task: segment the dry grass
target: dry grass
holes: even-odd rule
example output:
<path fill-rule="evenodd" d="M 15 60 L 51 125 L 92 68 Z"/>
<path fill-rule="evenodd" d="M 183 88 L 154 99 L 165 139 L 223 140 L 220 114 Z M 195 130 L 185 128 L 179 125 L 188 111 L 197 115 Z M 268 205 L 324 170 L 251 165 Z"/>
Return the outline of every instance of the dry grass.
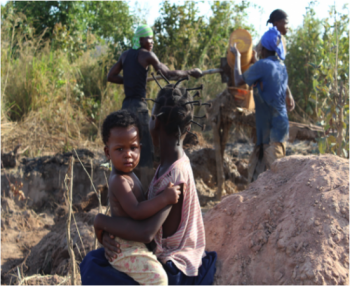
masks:
<path fill-rule="evenodd" d="M 23 14 L 14 14 L 12 18 L 2 21 L 1 64 L 1 138 L 2 150 L 6 151 L 21 143 L 22 149 L 28 148 L 24 156 L 33 157 L 52 154 L 78 148 L 101 148 L 100 128 L 104 119 L 110 112 L 120 109 L 124 95 L 123 86 L 107 83 L 106 78 L 108 70 L 114 63 L 112 52 L 98 53 L 96 48 L 84 51 L 72 62 L 66 51 L 52 49 L 51 41 L 43 41 L 42 36 L 34 36 L 33 31 L 29 32 L 17 24 L 26 18 Z M 214 96 L 226 86 L 221 84 L 220 75 L 212 75 L 198 80 L 191 78 L 189 82 L 183 82 L 184 86 L 196 86 L 204 83 L 203 101 Z M 147 97 L 155 98 L 159 90 L 155 82 L 149 82 L 147 86 Z M 220 63 L 211 63 L 207 58 L 206 64 L 199 67 L 203 70 L 217 66 Z M 167 58 L 165 62 L 171 70 L 175 67 L 175 58 Z M 92 42 L 94 35 L 88 35 Z M 183 66 L 184 69 L 194 68 Z M 148 108 L 152 108 L 151 102 Z"/>

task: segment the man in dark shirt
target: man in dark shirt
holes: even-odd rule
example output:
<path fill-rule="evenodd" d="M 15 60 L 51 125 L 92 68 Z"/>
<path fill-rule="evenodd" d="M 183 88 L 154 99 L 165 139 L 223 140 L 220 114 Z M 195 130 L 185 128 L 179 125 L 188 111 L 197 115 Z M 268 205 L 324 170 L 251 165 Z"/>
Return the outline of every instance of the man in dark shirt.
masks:
<path fill-rule="evenodd" d="M 117 63 L 110 69 L 107 79 L 109 82 L 124 85 L 125 99 L 123 100 L 122 109 L 127 109 L 133 112 L 138 116 L 142 125 L 141 144 L 142 142 L 141 155 L 139 166 L 139 176 L 143 185 L 147 189 L 153 174 L 153 155 L 154 153 L 152 141 L 148 128 L 149 116 L 146 102 L 143 100 L 146 96 L 146 91 L 147 75 L 151 64 L 156 71 L 160 71 L 164 76 L 170 80 L 176 80 L 186 76 L 191 76 L 198 78 L 202 76 L 202 72 L 198 69 L 194 69 L 186 71 L 178 70 L 171 70 L 164 64 L 159 61 L 156 55 L 152 52 L 153 44 L 153 31 L 148 25 L 142 25 L 137 28 L 134 36 L 132 49 L 123 52 Z M 123 70 L 123 76 L 120 75 L 121 70 Z"/>

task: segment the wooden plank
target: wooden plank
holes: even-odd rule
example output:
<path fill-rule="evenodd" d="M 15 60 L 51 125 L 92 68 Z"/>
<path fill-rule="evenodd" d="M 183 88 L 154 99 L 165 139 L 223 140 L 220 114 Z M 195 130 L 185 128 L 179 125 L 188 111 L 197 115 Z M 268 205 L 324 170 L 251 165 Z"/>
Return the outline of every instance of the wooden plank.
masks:
<path fill-rule="evenodd" d="M 214 145 L 216 161 L 217 177 L 217 187 L 218 185 L 216 197 L 217 195 L 217 200 L 221 200 L 222 195 L 224 190 L 224 181 L 225 181 L 223 165 L 223 160 L 221 156 L 221 146 L 219 130 L 220 123 L 220 119 L 218 118 L 217 117 L 217 122 L 212 121 L 213 133 Z"/>

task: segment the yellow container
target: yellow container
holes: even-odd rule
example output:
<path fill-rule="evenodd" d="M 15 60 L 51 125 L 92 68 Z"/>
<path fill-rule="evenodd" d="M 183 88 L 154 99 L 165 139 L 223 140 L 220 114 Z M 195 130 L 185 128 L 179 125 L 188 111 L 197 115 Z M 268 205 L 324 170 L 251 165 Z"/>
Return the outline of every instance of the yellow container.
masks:
<path fill-rule="evenodd" d="M 252 58 L 253 52 L 253 43 L 252 38 L 249 32 L 243 29 L 238 29 L 234 31 L 233 31 L 230 36 L 229 45 L 227 55 L 227 61 L 230 67 L 234 69 L 235 58 L 234 54 L 230 51 L 230 47 L 237 43 L 237 48 L 241 55 L 241 66 L 242 72 L 248 69 Z"/>

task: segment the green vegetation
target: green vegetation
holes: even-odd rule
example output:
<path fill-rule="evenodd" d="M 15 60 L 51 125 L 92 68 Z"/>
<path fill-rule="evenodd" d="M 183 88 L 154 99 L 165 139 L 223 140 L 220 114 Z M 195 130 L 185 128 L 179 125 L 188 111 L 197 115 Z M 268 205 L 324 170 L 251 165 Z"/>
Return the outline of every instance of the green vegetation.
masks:
<path fill-rule="evenodd" d="M 289 47 L 286 61 L 289 77 L 289 84 L 296 101 L 296 111 L 302 114 L 302 117 L 309 122 L 315 123 L 324 127 L 326 132 L 326 137 L 322 138 L 318 141 L 320 153 L 326 152 L 348 157 L 349 143 L 349 79 L 348 75 L 349 69 L 349 20 L 347 6 L 344 6 L 343 11 L 335 11 L 334 6 L 330 9 L 328 18 L 324 19 L 318 19 L 313 8 L 313 1 L 308 5 L 303 24 L 304 25 L 293 31 L 288 40 Z"/>
<path fill-rule="evenodd" d="M 107 72 L 125 49 L 129 48 L 134 30 L 138 24 L 145 22 L 142 12 L 130 10 L 127 2 L 117 1 L 67 1 L 13 1 L 1 7 L 2 34 L 1 49 L 1 93 L 2 145 L 11 148 L 15 144 L 28 145 L 27 155 L 35 156 L 45 151 L 67 150 L 73 147 L 100 144 L 99 128 L 104 117 L 112 111 L 120 108 L 124 97 L 123 86 L 106 83 Z M 302 26 L 292 32 L 288 39 L 288 54 L 286 62 L 290 77 L 290 86 L 297 103 L 297 110 L 291 114 L 294 120 L 317 123 L 326 127 L 328 137 L 319 142 L 321 152 L 337 152 L 347 157 L 348 143 L 348 75 L 349 63 L 348 54 L 349 42 L 347 13 L 331 13 L 329 19 L 317 19 L 311 4 Z M 211 7 L 213 15 L 209 20 L 199 15 L 199 3 L 186 1 L 182 4 L 170 4 L 164 0 L 161 9 L 161 14 L 154 24 L 155 41 L 154 50 L 160 60 L 173 69 L 189 69 L 197 67 L 203 70 L 219 67 L 221 57 L 225 57 L 230 33 L 238 27 L 248 29 L 252 35 L 256 34 L 254 28 L 247 23 L 247 10 L 249 3 L 236 4 L 230 1 L 213 1 Z M 205 84 L 203 94 L 209 99 L 223 90 L 226 85 L 221 83 L 220 75 L 216 74 L 196 80 L 192 78 L 188 85 Z M 159 88 L 154 82 L 149 82 L 147 89 L 148 96 L 154 98 Z"/>

